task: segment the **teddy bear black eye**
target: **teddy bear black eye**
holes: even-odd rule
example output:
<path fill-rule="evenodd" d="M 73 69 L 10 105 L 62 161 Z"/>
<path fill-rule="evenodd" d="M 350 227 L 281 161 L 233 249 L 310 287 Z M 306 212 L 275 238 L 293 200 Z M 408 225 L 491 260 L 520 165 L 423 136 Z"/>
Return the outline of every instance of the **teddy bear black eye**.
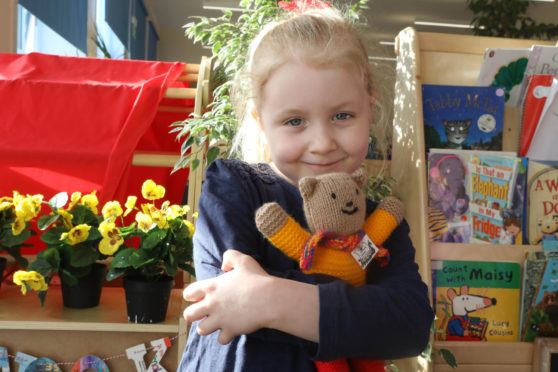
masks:
<path fill-rule="evenodd" d="M 336 194 L 335 193 L 331 193 L 331 197 L 334 199 L 336 199 Z"/>

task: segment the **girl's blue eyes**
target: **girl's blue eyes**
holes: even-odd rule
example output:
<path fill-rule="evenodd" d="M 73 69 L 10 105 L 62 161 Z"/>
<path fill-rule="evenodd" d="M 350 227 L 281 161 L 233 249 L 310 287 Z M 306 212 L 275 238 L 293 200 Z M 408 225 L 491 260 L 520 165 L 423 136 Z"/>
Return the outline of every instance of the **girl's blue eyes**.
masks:
<path fill-rule="evenodd" d="M 339 113 L 334 116 L 335 121 L 336 120 L 346 120 L 350 118 L 351 116 L 350 114 L 346 113 Z"/>
<path fill-rule="evenodd" d="M 304 120 L 300 118 L 292 118 L 294 119 L 286 120 L 285 124 L 292 127 L 298 127 L 304 124 Z M 335 121 L 343 121 L 348 119 L 352 117 L 352 115 L 348 113 L 343 112 L 341 113 L 337 113 L 331 118 Z"/>
<path fill-rule="evenodd" d="M 303 124 L 303 120 L 299 118 L 295 118 L 287 121 L 286 124 L 290 126 L 297 127 Z"/>

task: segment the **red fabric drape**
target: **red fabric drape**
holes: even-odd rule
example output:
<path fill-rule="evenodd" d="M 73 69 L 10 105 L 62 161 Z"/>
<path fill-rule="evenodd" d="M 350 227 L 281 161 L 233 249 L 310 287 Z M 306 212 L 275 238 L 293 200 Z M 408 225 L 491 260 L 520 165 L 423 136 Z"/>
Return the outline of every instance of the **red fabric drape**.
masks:
<path fill-rule="evenodd" d="M 183 70 L 185 64 L 179 63 L 52 56 L 38 53 L 22 55 L 0 53 L 0 196 L 11 195 L 13 189 L 26 194 L 42 193 L 47 199 L 59 191 L 88 193 L 95 189 L 101 203 L 115 199 L 124 202 L 127 195 L 138 195 L 144 178 L 151 178 L 168 188 L 167 198 L 174 202 L 180 202 L 186 185 L 187 171 L 181 171 L 171 176 L 169 168 L 130 167 L 133 152 L 138 150 L 179 152 L 180 146 L 168 132 L 170 122 L 184 119 L 188 114 L 157 113 L 157 108 L 168 86 L 185 86 L 176 80 Z M 179 105 L 194 104 L 183 100 Z"/>

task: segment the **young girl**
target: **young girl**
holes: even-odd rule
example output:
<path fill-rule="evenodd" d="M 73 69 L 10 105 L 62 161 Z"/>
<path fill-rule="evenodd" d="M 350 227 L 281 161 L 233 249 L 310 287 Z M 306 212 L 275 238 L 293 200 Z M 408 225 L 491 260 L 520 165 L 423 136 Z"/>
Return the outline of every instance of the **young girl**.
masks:
<path fill-rule="evenodd" d="M 197 281 L 184 289 L 184 298 L 192 303 L 184 312 L 185 321 L 193 322 L 180 367 L 180 371 L 315 371 L 314 360 L 330 360 L 342 358 L 392 359 L 418 355 L 426 348 L 433 315 L 427 295 L 427 287 L 420 279 L 406 221 L 402 223 L 384 245 L 390 252 L 390 263 L 386 268 L 367 270 L 367 285 L 357 288 L 330 277 L 303 274 L 295 262 L 275 248 L 258 232 L 254 219 L 255 211 L 266 202 L 275 201 L 305 227 L 301 196 L 296 186 L 302 177 L 334 172 L 351 173 L 361 166 L 366 156 L 374 102 L 374 81 L 369 70 L 367 54 L 352 25 L 330 9 L 305 12 L 266 27 L 251 46 L 246 73 L 239 80 L 250 98 L 248 116 L 255 119 L 240 131 L 248 134 L 262 133 L 251 138 L 264 141 L 269 163 L 250 164 L 232 160 L 217 160 L 208 168 L 201 198 L 194 242 L 194 257 Z M 255 152 L 254 141 L 244 141 L 244 152 Z"/>

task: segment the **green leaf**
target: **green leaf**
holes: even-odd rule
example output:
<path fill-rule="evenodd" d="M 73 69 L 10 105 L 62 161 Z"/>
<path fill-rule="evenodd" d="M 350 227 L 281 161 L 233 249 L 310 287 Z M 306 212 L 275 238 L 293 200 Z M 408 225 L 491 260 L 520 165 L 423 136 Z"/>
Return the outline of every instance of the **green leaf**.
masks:
<path fill-rule="evenodd" d="M 152 249 L 158 245 L 164 240 L 167 235 L 167 231 L 165 230 L 161 230 L 157 228 L 155 228 L 149 232 L 146 238 L 142 240 L 140 247 L 142 249 L 148 249 L 146 250 Z"/>
<path fill-rule="evenodd" d="M 114 257 L 114 258 L 111 263 L 111 269 L 114 268 L 127 268 L 132 266 L 130 262 L 131 257 L 135 250 L 134 248 L 126 248 L 126 249 L 119 251 Z"/>
<path fill-rule="evenodd" d="M 96 262 L 99 257 L 99 252 L 95 249 L 91 247 L 87 246 L 79 245 L 74 247 L 74 251 L 71 257 L 70 264 L 76 267 L 82 267 L 89 266 Z"/>
<path fill-rule="evenodd" d="M 125 274 L 127 270 L 122 268 L 113 268 L 108 271 L 106 275 L 106 279 L 107 281 L 111 281 Z"/>
<path fill-rule="evenodd" d="M 198 159 L 194 159 L 192 162 L 191 169 L 192 167 L 192 171 L 196 170 L 200 163 L 200 160 Z"/>
<path fill-rule="evenodd" d="M 55 215 L 48 214 L 50 215 L 44 215 L 39 218 L 37 222 L 37 223 L 39 230 L 43 231 L 47 229 L 50 225 L 57 221 L 60 217 L 60 215 L 58 214 L 53 214 Z"/>
<path fill-rule="evenodd" d="M 218 147 L 214 146 L 212 147 L 210 147 L 207 153 L 207 163 L 209 164 L 214 161 L 219 154 L 220 153 L 220 149 Z"/>
<path fill-rule="evenodd" d="M 457 368 L 458 364 L 456 359 L 454 355 L 450 350 L 444 348 L 439 350 L 439 353 L 443 360 L 453 369 Z"/>
<path fill-rule="evenodd" d="M 62 233 L 68 232 L 67 228 L 61 227 L 55 227 L 41 234 L 41 238 L 39 238 L 49 246 L 54 245 L 58 245 L 62 244 L 60 237 Z"/>
<path fill-rule="evenodd" d="M 66 284 L 70 286 L 74 286 L 77 284 L 78 280 L 70 271 L 62 269 L 59 273 L 60 277 L 61 275 L 61 280 Z"/>
<path fill-rule="evenodd" d="M 2 245 L 9 248 L 14 247 L 15 247 L 22 245 L 31 235 L 31 231 L 27 230 L 22 231 L 19 235 L 14 236 L 12 233 L 11 229 L 10 229 L 4 238 L 2 242 Z"/>
<path fill-rule="evenodd" d="M 130 256 L 130 260 L 129 261 L 133 268 L 136 269 L 146 265 L 154 261 L 154 259 L 150 257 L 149 253 L 142 249 L 138 249 Z"/>

